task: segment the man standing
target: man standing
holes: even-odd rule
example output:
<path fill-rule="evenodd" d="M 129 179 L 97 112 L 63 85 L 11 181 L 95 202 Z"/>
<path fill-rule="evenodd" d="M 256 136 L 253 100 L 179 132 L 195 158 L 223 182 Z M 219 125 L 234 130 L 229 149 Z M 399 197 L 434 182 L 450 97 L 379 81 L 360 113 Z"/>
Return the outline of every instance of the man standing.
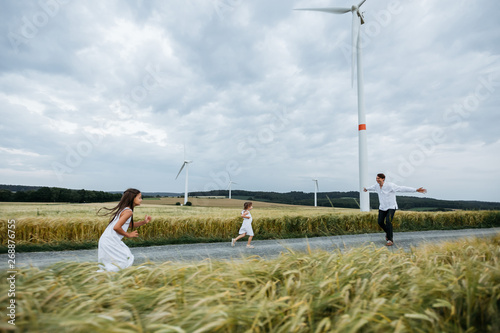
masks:
<path fill-rule="evenodd" d="M 385 182 L 385 175 L 382 173 L 378 173 L 376 179 L 377 183 L 367 188 L 363 188 L 364 192 L 371 191 L 377 192 L 379 199 L 380 206 L 379 204 L 378 225 L 385 231 L 386 235 L 387 246 L 391 246 L 394 244 L 393 239 L 393 231 L 392 222 L 395 212 L 398 208 L 396 200 L 396 192 L 414 192 L 425 193 L 428 191 L 421 187 L 417 189 L 411 187 L 399 186 L 393 183 Z"/>

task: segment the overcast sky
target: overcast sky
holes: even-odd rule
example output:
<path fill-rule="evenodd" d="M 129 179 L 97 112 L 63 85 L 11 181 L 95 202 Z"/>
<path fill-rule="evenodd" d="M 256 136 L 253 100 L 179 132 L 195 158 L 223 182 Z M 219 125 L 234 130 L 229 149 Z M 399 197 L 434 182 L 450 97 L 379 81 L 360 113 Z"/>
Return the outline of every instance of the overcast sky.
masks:
<path fill-rule="evenodd" d="M 359 190 L 357 90 L 351 87 L 351 13 L 340 15 L 292 10 L 307 7 L 349 7 L 354 3 L 344 0 L 258 0 L 86 1 L 68 0 L 2 1 L 0 57 L 0 184 L 46 186 L 119 192 L 134 186 L 142 191 L 184 192 L 184 172 L 175 180 L 184 159 L 193 161 L 189 166 L 189 191 L 227 189 L 229 171 L 236 189 L 256 191 L 314 191 L 313 177 L 319 179 L 319 191 L 355 191 Z M 427 198 L 500 201 L 500 2 L 496 0 L 389 1 L 369 0 L 361 7 L 367 24 L 362 25 L 364 86 L 367 121 L 369 183 L 363 186 L 373 185 L 377 172 L 385 172 L 389 180 L 401 185 L 428 188 Z"/>

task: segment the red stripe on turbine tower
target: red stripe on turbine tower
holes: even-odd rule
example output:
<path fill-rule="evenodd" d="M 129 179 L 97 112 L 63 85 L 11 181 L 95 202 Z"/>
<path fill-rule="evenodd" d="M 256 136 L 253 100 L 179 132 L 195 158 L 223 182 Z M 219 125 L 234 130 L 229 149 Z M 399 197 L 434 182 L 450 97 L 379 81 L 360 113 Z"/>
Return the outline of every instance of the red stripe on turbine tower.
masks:
<path fill-rule="evenodd" d="M 366 130 L 366 124 L 360 124 L 359 127 L 360 132 L 362 130 Z"/>

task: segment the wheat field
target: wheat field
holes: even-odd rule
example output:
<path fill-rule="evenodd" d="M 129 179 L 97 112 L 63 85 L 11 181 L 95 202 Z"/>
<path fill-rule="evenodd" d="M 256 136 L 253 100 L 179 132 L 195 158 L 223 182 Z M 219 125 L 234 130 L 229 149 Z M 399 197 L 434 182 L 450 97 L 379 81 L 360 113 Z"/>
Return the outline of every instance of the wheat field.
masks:
<path fill-rule="evenodd" d="M 343 252 L 312 251 L 286 253 L 276 259 L 266 260 L 256 257 L 234 261 L 220 261 L 147 263 L 141 266 L 133 266 L 116 273 L 96 273 L 97 263 L 59 263 L 45 269 L 32 268 L 20 271 L 16 277 L 16 329 L 20 332 L 187 332 L 191 333 L 214 332 L 366 332 L 498 332 L 500 325 L 500 236 L 490 239 L 471 239 L 414 249 L 409 252 L 399 251 L 393 252 L 372 245 Z M 0 279 L 0 314 L 6 319 L 8 281 Z M 0 329 L 5 330 L 13 328 L 2 321 Z"/>
<path fill-rule="evenodd" d="M 218 217 L 230 217 L 239 216 L 244 204 L 245 200 L 229 199 L 205 199 L 191 198 L 189 199 L 193 206 L 178 206 L 174 204 L 177 202 L 182 202 L 184 198 L 170 198 L 150 199 L 144 199 L 142 205 L 135 208 L 135 215 L 144 215 L 146 214 L 158 217 L 201 217 L 205 216 Z M 103 207 L 113 207 L 117 202 L 101 203 L 78 204 L 60 203 L 10 203 L 0 202 L 0 210 L 4 218 L 15 219 L 33 217 L 83 217 L 94 218 L 98 210 Z M 264 202 L 254 202 L 254 210 L 260 212 L 262 216 L 271 217 L 284 214 L 291 215 L 316 215 L 334 212 L 341 213 L 357 212 L 357 210 L 351 209 L 322 207 L 300 206 L 280 204 Z"/>
<path fill-rule="evenodd" d="M 240 214 L 243 204 L 242 200 L 216 199 L 200 199 L 205 201 L 206 206 L 178 206 L 174 204 L 160 204 L 155 200 L 147 200 L 134 210 L 134 221 L 140 221 L 147 214 L 153 216 L 152 222 L 138 229 L 140 237 L 127 241 L 130 246 L 142 246 L 161 243 L 165 244 L 184 242 L 226 241 L 237 233 L 241 224 Z M 2 215 L 9 218 L 0 218 L 0 233 L 6 234 L 8 221 L 15 218 L 16 236 L 16 244 L 59 244 L 65 242 L 95 244 L 108 224 L 108 218 L 95 215 L 102 206 L 113 207 L 115 203 L 97 204 L 14 204 L 0 203 Z M 267 239 L 305 237 L 381 232 L 377 222 L 377 211 L 362 213 L 357 210 L 316 207 L 295 206 L 255 202 L 252 214 L 254 218 L 253 227 L 258 239 Z M 393 221 L 394 231 L 408 231 L 442 229 L 490 227 L 500 227 L 500 212 L 492 211 L 415 212 L 399 211 Z M 0 244 L 5 247 L 8 237 L 2 237 Z M 212 206 L 221 202 L 223 206 Z M 175 200 L 179 198 L 169 198 Z"/>

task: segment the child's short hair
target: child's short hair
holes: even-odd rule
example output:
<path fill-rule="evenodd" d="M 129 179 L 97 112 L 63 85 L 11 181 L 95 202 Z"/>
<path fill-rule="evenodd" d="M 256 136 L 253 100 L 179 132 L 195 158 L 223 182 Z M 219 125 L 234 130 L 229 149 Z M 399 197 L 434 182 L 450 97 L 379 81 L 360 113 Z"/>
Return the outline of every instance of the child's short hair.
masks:
<path fill-rule="evenodd" d="M 245 202 L 244 205 L 244 210 L 246 210 L 251 206 L 252 206 L 253 203 L 251 202 Z"/>

